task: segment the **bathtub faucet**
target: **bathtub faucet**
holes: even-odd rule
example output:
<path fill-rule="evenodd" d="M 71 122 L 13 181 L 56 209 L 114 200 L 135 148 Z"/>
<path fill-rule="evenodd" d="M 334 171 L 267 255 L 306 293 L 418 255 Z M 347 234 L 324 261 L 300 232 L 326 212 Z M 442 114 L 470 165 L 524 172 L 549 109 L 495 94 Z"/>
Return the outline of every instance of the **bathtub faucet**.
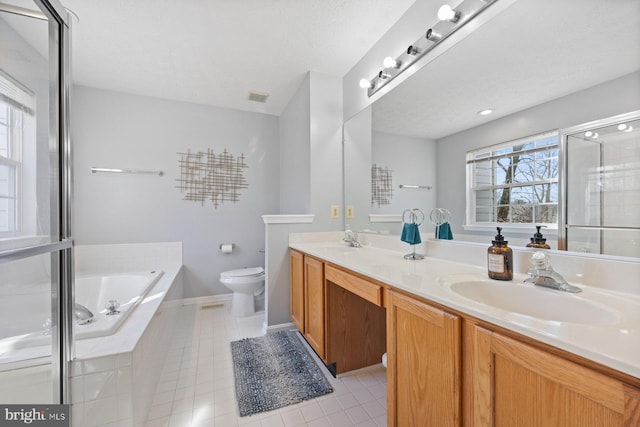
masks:
<path fill-rule="evenodd" d="M 105 307 L 107 311 L 106 315 L 110 316 L 111 315 L 119 314 L 120 312 L 118 309 L 120 305 L 120 303 L 116 300 L 109 300 L 107 303 L 106 307 Z"/>
<path fill-rule="evenodd" d="M 76 303 L 75 304 L 74 317 L 78 325 L 82 325 L 87 324 L 91 322 L 93 318 L 93 313 L 83 305 Z"/>

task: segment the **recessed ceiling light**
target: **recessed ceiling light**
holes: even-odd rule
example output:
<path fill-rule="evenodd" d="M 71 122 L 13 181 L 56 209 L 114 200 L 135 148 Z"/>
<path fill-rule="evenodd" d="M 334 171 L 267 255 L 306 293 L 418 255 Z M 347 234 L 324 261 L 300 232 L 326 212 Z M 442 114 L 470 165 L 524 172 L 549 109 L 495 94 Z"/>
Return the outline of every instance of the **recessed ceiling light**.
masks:
<path fill-rule="evenodd" d="M 489 115 L 494 112 L 493 111 L 492 109 L 485 109 L 480 111 L 476 114 L 484 116 Z"/>

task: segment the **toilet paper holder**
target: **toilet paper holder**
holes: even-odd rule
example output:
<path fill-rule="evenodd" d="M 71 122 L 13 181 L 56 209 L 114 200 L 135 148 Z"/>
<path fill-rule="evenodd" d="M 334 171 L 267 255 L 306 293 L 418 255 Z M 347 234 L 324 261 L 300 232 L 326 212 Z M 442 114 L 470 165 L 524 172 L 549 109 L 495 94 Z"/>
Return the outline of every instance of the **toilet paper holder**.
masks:
<path fill-rule="evenodd" d="M 223 243 L 219 245 L 219 249 L 222 251 L 224 251 L 223 248 L 228 248 L 229 246 L 231 250 L 234 250 L 236 245 L 233 243 Z"/>

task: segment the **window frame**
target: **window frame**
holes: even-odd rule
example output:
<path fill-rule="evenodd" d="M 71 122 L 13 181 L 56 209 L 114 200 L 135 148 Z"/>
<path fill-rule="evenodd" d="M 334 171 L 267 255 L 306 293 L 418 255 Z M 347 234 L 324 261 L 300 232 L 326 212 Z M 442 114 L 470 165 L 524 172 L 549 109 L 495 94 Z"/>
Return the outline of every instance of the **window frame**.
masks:
<path fill-rule="evenodd" d="M 26 136 L 25 128 L 27 121 L 27 115 L 35 117 L 36 103 L 35 93 L 23 85 L 8 74 L 0 69 L 0 102 L 7 111 L 7 156 L 0 154 L 0 165 L 13 169 L 13 196 L 7 195 L 0 195 L 0 199 L 13 200 L 13 214 L 8 215 L 14 220 L 9 220 L 6 231 L 0 229 L 0 239 L 9 239 L 13 237 L 22 236 L 24 232 L 23 180 L 24 160 L 24 154 L 23 147 Z"/>
<path fill-rule="evenodd" d="M 8 215 L 8 219 L 7 230 L 0 230 L 0 237 L 10 237 L 19 234 L 22 230 L 21 186 L 22 182 L 22 134 L 23 118 L 21 117 L 24 113 L 14 108 L 9 104 L 5 104 L 7 108 L 7 147 L 9 152 L 7 156 L 0 154 L 0 166 L 4 166 L 13 170 L 13 181 L 12 185 L 13 195 L 6 195 L 0 194 L 0 199 L 13 201 L 13 207 Z M 15 131 L 17 126 L 19 126 L 19 131 L 17 136 Z M 0 99 L 0 103 L 4 103 Z"/>
<path fill-rule="evenodd" d="M 535 215 L 536 207 L 547 205 L 555 206 L 557 211 L 556 217 L 559 221 L 561 208 L 560 197 L 560 179 L 562 166 L 560 148 L 560 131 L 556 129 L 481 148 L 471 150 L 466 152 L 466 224 L 462 227 L 467 230 L 493 230 L 498 226 L 516 232 L 529 233 L 532 225 L 543 225 L 553 234 L 557 234 L 558 221 L 552 223 L 536 221 Z M 533 218 L 532 222 L 499 222 L 495 220 L 498 207 L 496 203 L 490 202 L 488 215 L 491 215 L 492 222 L 477 222 L 477 197 L 480 191 L 492 191 L 507 188 L 516 188 L 531 187 L 531 192 L 535 191 L 536 185 L 555 185 L 556 189 L 554 193 L 556 198 L 555 202 L 549 203 L 536 203 L 535 196 L 529 205 Z M 485 161 L 493 161 L 509 157 L 514 154 L 525 155 L 548 152 L 554 150 L 557 154 L 548 158 L 555 159 L 557 166 L 556 177 L 540 179 L 535 175 L 532 180 L 501 184 L 477 185 L 476 165 Z M 529 148 L 514 152 L 514 146 L 529 144 L 554 137 L 555 143 Z M 494 152 L 505 149 L 509 150 L 501 154 Z M 480 154 L 486 154 L 479 159 Z M 487 169 L 493 171 L 494 167 Z M 514 206 L 511 202 L 508 206 Z"/>

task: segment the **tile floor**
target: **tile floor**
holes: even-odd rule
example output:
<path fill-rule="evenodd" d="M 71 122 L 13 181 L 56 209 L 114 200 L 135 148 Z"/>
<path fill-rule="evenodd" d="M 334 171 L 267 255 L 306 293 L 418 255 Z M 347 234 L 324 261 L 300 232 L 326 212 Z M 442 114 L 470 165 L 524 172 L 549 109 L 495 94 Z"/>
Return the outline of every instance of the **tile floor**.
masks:
<path fill-rule="evenodd" d="M 289 426 L 328 427 L 364 426 L 377 427 L 386 426 L 386 370 L 380 365 L 334 379 L 322 365 L 322 368 L 334 388 L 334 392 L 324 396 L 276 410 L 247 417 L 240 417 L 235 397 L 233 369 L 229 342 L 243 338 L 262 335 L 263 314 L 247 318 L 233 318 L 223 306 L 185 306 L 175 344 L 169 351 L 148 416 L 146 427 L 170 426 L 175 427 Z"/>

